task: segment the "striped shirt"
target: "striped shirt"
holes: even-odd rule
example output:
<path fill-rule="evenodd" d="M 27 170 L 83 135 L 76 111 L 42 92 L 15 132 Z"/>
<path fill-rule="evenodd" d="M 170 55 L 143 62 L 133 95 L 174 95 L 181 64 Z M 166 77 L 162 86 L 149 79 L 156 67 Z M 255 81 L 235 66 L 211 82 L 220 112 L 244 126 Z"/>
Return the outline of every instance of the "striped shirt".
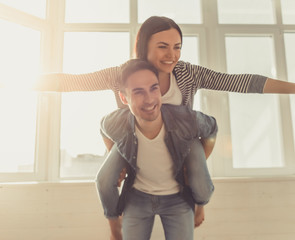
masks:
<path fill-rule="evenodd" d="M 194 65 L 187 62 L 179 61 L 174 68 L 173 72 L 182 95 L 182 105 L 188 105 L 192 108 L 194 97 L 198 89 L 206 89 L 224 91 L 246 93 L 262 93 L 267 77 L 253 74 L 235 74 L 221 73 L 198 65 Z M 119 89 L 118 82 L 121 76 L 122 68 L 126 63 L 119 66 L 107 68 L 99 71 L 83 74 L 70 74 L 60 73 L 44 75 L 43 81 L 47 82 L 47 86 L 40 91 L 52 91 L 67 92 L 78 91 L 87 91 L 110 90 L 114 92 L 117 101 L 118 107 L 126 107 L 121 102 L 118 93 Z"/>

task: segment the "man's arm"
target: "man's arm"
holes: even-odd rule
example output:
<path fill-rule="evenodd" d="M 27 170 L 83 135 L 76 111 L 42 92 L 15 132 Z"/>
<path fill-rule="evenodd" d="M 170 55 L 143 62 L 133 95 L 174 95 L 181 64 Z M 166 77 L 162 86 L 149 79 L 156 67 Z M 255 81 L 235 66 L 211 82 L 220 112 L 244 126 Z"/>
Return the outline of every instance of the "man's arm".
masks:
<path fill-rule="evenodd" d="M 110 152 L 114 144 L 114 142 L 110 139 L 104 136 L 103 135 L 103 140 L 107 149 L 108 152 Z M 117 186 L 120 187 L 121 187 L 122 180 L 123 181 L 126 177 L 127 173 L 127 169 L 125 168 L 123 168 L 118 179 Z"/>
<path fill-rule="evenodd" d="M 201 138 L 200 140 L 203 146 L 205 154 L 206 159 L 208 159 L 212 152 L 215 145 L 216 139 L 216 135 L 215 137 L 205 138 Z"/>
<path fill-rule="evenodd" d="M 114 144 L 114 142 L 110 139 L 105 136 L 103 136 L 103 140 L 108 152 L 110 152 L 110 151 Z"/>
<path fill-rule="evenodd" d="M 103 140 L 108 152 L 110 152 L 115 142 L 111 139 L 110 135 L 113 136 L 113 126 L 117 125 L 113 122 L 117 119 L 115 118 L 111 118 L 112 114 L 111 114 L 104 117 L 103 118 L 101 122 L 101 127 L 100 132 L 102 136 Z M 122 240 L 122 217 L 120 216 L 116 218 L 109 218 L 108 221 L 110 228 L 110 240 Z M 121 184 L 121 183 L 125 177 L 127 171 L 123 169 L 119 177 L 118 182 L 118 188 Z"/>

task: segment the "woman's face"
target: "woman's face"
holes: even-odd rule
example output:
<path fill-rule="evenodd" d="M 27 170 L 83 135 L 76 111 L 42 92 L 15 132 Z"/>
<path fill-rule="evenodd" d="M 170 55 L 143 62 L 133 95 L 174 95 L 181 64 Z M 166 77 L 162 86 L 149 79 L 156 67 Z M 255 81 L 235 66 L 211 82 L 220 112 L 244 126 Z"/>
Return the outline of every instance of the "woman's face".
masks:
<path fill-rule="evenodd" d="M 171 29 L 153 34 L 150 39 L 148 43 L 148 49 L 147 60 L 153 64 L 157 68 L 159 72 L 171 73 L 179 59 L 181 54 L 181 37 L 177 30 L 173 28 Z"/>

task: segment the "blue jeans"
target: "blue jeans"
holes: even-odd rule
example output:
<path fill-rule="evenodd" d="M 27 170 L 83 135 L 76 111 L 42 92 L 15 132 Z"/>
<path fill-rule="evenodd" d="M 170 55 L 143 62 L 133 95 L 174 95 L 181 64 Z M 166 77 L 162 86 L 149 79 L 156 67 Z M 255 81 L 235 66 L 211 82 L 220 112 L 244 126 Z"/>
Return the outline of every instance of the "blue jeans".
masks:
<path fill-rule="evenodd" d="M 97 188 L 104 211 L 105 216 L 108 218 L 112 218 L 119 217 L 116 210 L 119 199 L 119 192 L 117 187 L 117 183 L 120 173 L 123 168 L 127 166 L 127 162 L 123 159 L 117 150 L 116 145 L 114 145 L 103 164 L 97 175 L 96 180 L 96 184 Z M 214 188 L 207 166 L 204 150 L 202 145 L 199 140 L 195 140 L 191 146 L 191 149 L 189 154 L 185 160 L 186 161 L 188 181 L 190 187 L 192 191 L 193 198 L 196 205 L 204 205 L 208 203 L 213 192 Z"/>
<path fill-rule="evenodd" d="M 160 196 L 158 195 L 153 195 L 144 193 L 133 188 L 128 194 L 123 216 L 123 221 L 122 225 L 123 231 L 123 240 L 149 240 L 151 236 L 155 215 L 159 215 L 163 226 L 166 240 L 193 240 L 194 226 L 194 213 L 192 209 L 182 197 L 178 194 Z"/>

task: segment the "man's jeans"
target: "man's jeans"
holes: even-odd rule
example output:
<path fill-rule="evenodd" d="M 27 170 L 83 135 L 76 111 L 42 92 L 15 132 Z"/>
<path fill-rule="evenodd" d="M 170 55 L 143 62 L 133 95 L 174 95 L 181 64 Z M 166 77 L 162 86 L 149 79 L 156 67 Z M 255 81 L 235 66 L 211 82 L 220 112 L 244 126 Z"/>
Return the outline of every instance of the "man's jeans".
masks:
<path fill-rule="evenodd" d="M 118 192 L 117 184 L 121 170 L 127 166 L 127 162 L 121 156 L 117 150 L 116 144 L 112 149 L 98 173 L 96 180 L 97 189 L 103 206 L 105 216 L 108 218 L 113 218 L 118 216 L 117 211 L 117 206 L 119 198 L 119 190 Z M 198 205 L 205 205 L 209 200 L 214 190 L 214 187 L 209 174 L 205 157 L 203 146 L 199 140 L 195 140 L 192 145 L 190 153 L 186 159 L 185 158 L 187 168 L 188 182 L 190 187 L 192 191 L 194 201 Z"/>
<path fill-rule="evenodd" d="M 130 240 L 149 240 L 151 236 L 155 215 L 159 215 L 163 226 L 166 240 L 193 240 L 194 226 L 194 214 L 193 210 L 182 197 L 178 194 L 160 196 L 158 195 L 153 195 L 144 193 L 133 188 L 128 194 L 123 216 L 123 239 Z"/>

